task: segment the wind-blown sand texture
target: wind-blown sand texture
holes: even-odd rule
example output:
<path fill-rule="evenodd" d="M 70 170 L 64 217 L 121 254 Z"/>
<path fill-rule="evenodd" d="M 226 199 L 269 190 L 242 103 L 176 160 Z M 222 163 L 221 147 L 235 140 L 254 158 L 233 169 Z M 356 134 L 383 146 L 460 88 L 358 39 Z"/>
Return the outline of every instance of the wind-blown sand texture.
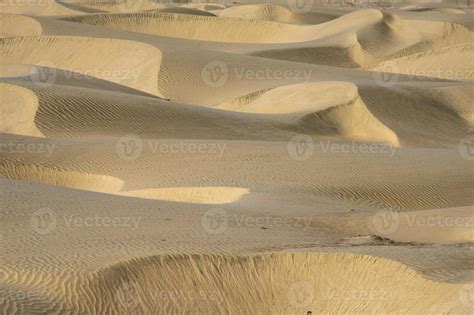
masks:
<path fill-rule="evenodd" d="M 403 2 L 326 1 L 218 2 L 105 0 L 9 1 L 0 4 L 0 314 L 474 314 L 474 17 L 474 9 L 469 1 Z"/>

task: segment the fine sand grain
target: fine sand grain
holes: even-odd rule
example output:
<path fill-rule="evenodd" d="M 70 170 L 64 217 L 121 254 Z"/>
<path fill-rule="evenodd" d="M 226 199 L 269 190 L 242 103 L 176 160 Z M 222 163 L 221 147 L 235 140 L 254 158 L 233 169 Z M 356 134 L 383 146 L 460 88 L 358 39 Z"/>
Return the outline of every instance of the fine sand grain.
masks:
<path fill-rule="evenodd" d="M 185 1 L 77 0 L 67 1 L 39 0 L 0 2 L 0 300 L 0 314 L 463 314 L 474 314 L 474 22 L 471 3 L 456 1 L 365 2 L 361 1 L 218 1 L 211 3 Z"/>

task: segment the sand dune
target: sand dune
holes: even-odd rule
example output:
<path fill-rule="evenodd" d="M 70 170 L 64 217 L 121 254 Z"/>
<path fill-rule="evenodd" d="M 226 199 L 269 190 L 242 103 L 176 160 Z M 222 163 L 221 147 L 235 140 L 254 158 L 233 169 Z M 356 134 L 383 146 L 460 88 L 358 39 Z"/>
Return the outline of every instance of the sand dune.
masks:
<path fill-rule="evenodd" d="M 167 187 L 169 188 L 148 189 L 122 192 L 122 195 L 134 197 L 183 202 L 208 204 L 225 204 L 234 202 L 238 200 L 244 195 L 248 193 L 248 189 L 233 187 Z"/>
<path fill-rule="evenodd" d="M 35 118 L 39 103 L 38 99 L 34 93 L 27 89 L 14 85 L 0 83 L 1 102 L 0 113 L 2 114 L 1 127 L 0 131 L 7 133 L 28 135 L 37 136 L 42 136 L 42 134 L 36 127 L 34 123 L 34 118 Z"/>
<path fill-rule="evenodd" d="M 0 314 L 408 314 L 471 314 L 474 309 L 471 296 L 474 288 L 474 142 L 472 6 L 466 1 L 378 3 L 374 2 L 280 1 L 268 2 L 168 2 L 116 0 L 6 1 L 0 4 L 0 195 Z"/>
<path fill-rule="evenodd" d="M 54 75 L 56 68 L 79 73 L 83 75 L 97 78 L 121 84 L 153 94 L 159 94 L 157 90 L 157 74 L 159 70 L 161 57 L 160 51 L 153 47 L 133 42 L 101 39 L 73 37 L 49 36 L 39 37 L 21 37 L 9 39 L 3 39 L 1 43 L 3 47 L 1 56 L 3 64 L 23 64 L 43 66 L 53 69 L 47 75 Z M 117 54 L 117 58 L 111 58 L 108 49 L 114 49 Z M 93 52 L 95 58 L 90 58 Z M 107 55 L 106 61 L 102 60 Z"/>
<path fill-rule="evenodd" d="M 219 17 L 231 17 L 243 19 L 247 19 L 264 20 L 292 24 L 317 24 L 329 21 L 338 17 L 337 11 L 328 9 L 304 14 L 300 13 L 295 13 L 285 6 L 268 3 L 263 4 L 254 4 L 235 6 L 223 9 L 218 13 Z"/>
<path fill-rule="evenodd" d="M 93 174 L 82 173 L 39 165 L 14 162 L 3 162 L 0 166 L 0 173 L 3 178 L 29 181 L 30 182 L 35 182 L 54 185 L 86 190 L 90 190 L 100 192 L 118 192 L 124 183 L 120 180 L 109 176 L 104 176 Z"/>
<path fill-rule="evenodd" d="M 73 15 L 80 14 L 81 12 L 67 7 L 63 5 L 61 1 L 51 0 L 39 0 L 37 1 L 6 1 L 0 5 L 0 12 L 5 13 L 18 14 L 36 16 L 56 16 Z"/>
<path fill-rule="evenodd" d="M 34 35 L 41 35 L 42 31 L 41 24 L 34 19 L 24 16 L 12 14 L 8 14 L 0 13 L 0 37 L 4 38 L 5 37 L 25 36 Z"/>

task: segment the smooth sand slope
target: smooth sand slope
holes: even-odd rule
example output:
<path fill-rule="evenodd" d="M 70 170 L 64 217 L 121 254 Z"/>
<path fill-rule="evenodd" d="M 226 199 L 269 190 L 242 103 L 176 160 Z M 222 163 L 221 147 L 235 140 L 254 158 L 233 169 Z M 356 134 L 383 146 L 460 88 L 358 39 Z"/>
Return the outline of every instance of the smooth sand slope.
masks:
<path fill-rule="evenodd" d="M 157 3 L 149 1 L 45 1 L 23 5 L 8 2 L 0 5 L 0 314 L 308 314 L 474 314 L 474 116 L 472 9 L 467 4 L 448 2 L 382 5 L 357 3 L 339 5 L 327 2 L 297 10 L 293 3 Z"/>

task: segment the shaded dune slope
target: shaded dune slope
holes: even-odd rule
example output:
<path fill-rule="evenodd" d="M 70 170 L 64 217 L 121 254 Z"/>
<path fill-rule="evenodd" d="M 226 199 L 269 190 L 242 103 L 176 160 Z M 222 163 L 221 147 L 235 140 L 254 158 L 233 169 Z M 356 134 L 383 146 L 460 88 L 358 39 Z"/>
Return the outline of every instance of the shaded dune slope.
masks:
<path fill-rule="evenodd" d="M 65 291 L 55 288 L 59 295 L 49 311 L 79 310 L 92 314 L 114 313 L 119 314 L 164 312 L 168 313 L 189 312 L 221 313 L 225 312 L 236 313 L 240 312 L 253 313 L 267 312 L 278 313 L 331 312 L 376 313 L 398 311 L 400 303 L 412 314 L 428 310 L 433 303 L 450 303 L 452 312 L 461 312 L 467 308 L 457 299 L 461 285 L 430 281 L 423 278 L 411 269 L 399 263 L 370 256 L 345 253 L 282 253 L 269 255 L 236 256 L 224 255 L 172 255 L 145 257 L 119 263 L 99 270 L 85 280 L 64 284 L 69 286 L 75 285 L 79 295 L 67 295 Z M 360 290 L 374 297 L 369 302 L 352 298 L 340 299 L 340 294 L 361 294 Z M 45 311 L 40 305 L 26 304 L 11 307 L 32 311 Z"/>
<path fill-rule="evenodd" d="M 30 17 L 13 14 L 8 14 L 0 13 L 0 38 L 5 37 L 29 36 L 34 35 L 42 35 L 42 28 L 40 23 L 36 20 Z"/>
<path fill-rule="evenodd" d="M 114 82 L 152 94 L 158 95 L 157 84 L 157 79 L 161 61 L 161 55 L 160 50 L 152 46 L 135 42 L 110 39 L 103 39 L 79 37 L 46 36 L 4 39 L 0 40 L 0 56 L 2 64 L 20 64 L 35 65 L 66 70 Z M 110 51 L 114 52 L 115 57 L 111 58 Z"/>
<path fill-rule="evenodd" d="M 218 14 L 219 17 L 231 17 L 243 19 L 250 19 L 271 21 L 283 23 L 296 24 L 317 24 L 329 21 L 336 18 L 342 14 L 342 13 L 335 10 L 327 9 L 325 10 L 321 8 L 318 12 L 302 13 L 297 13 L 293 12 L 288 8 L 284 6 L 270 3 L 263 4 L 252 4 L 235 6 L 223 9 Z"/>
<path fill-rule="evenodd" d="M 123 181 L 117 178 L 102 175 L 85 173 L 53 167 L 44 166 L 39 164 L 30 164 L 14 161 L 16 162 L 2 161 L 0 164 L 0 174 L 1 178 L 20 180 L 39 183 L 85 190 L 108 193 L 115 193 L 119 191 L 123 185 Z"/>
<path fill-rule="evenodd" d="M 104 26 L 115 29 L 155 35 L 204 41 L 245 44 L 246 53 L 259 56 L 303 62 L 355 67 L 373 64 L 393 54 L 411 47 L 410 52 L 423 50 L 429 47 L 437 47 L 449 44 L 461 43 L 473 40 L 472 33 L 460 25 L 448 22 L 404 20 L 396 15 L 384 14 L 377 10 L 369 9 L 349 13 L 327 22 L 316 25 L 294 25 L 262 20 L 248 20 L 226 17 L 208 17 L 163 13 L 151 13 L 85 16 L 66 18 L 67 21 L 79 22 L 96 26 Z M 260 47 L 253 45 L 259 43 Z"/>

